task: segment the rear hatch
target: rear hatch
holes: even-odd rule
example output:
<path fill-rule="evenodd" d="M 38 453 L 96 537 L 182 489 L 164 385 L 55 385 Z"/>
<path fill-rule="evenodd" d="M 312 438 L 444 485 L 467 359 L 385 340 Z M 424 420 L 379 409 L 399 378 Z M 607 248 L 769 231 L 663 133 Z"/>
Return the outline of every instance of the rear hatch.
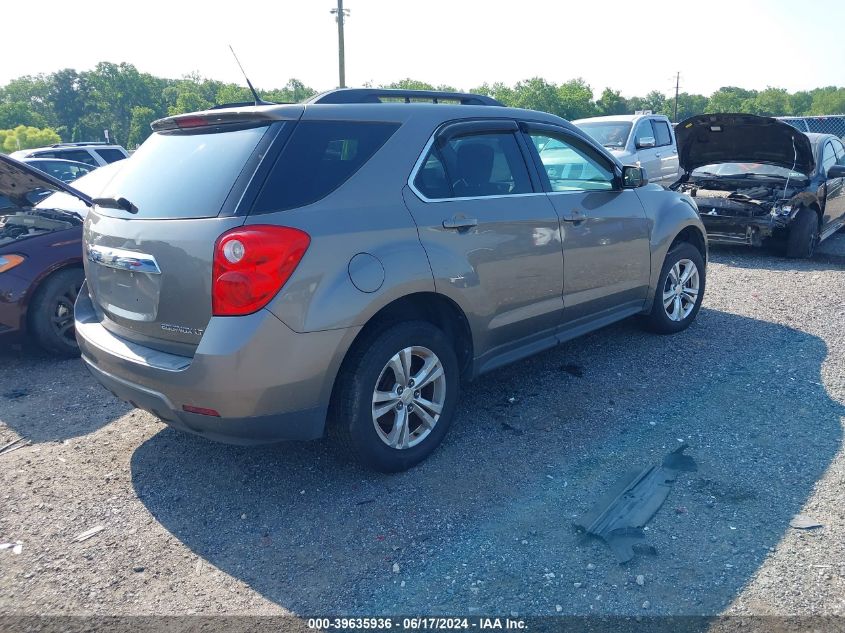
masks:
<path fill-rule="evenodd" d="M 221 233 L 243 224 L 250 197 L 261 181 L 265 155 L 302 114 L 301 106 L 278 108 L 251 108 L 245 112 L 215 111 L 169 118 L 154 123 L 155 132 L 124 164 L 123 168 L 99 195 L 84 227 L 85 268 L 90 296 L 104 327 L 119 336 L 165 352 L 192 355 L 212 315 L 211 287 L 214 246 Z"/>

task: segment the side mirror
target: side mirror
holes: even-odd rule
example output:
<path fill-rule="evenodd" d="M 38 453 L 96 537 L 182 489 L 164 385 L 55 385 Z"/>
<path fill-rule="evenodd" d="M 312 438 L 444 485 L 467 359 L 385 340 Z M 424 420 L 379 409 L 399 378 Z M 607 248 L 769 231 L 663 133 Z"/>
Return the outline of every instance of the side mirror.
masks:
<path fill-rule="evenodd" d="M 841 165 L 834 165 L 828 170 L 827 175 L 827 179 L 845 178 L 845 166 Z"/>
<path fill-rule="evenodd" d="M 652 148 L 656 147 L 656 139 L 653 137 L 642 137 L 636 141 L 636 149 L 643 149 Z"/>
<path fill-rule="evenodd" d="M 622 184 L 623 188 L 628 189 L 638 188 L 648 184 L 648 180 L 643 169 L 639 167 L 631 166 L 624 166 L 622 172 Z"/>

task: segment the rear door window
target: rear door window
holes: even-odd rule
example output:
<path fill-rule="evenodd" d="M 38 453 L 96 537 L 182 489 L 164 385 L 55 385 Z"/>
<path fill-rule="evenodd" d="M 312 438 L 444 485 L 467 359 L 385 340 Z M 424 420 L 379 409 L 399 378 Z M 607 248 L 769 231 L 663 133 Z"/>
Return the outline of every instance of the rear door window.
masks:
<path fill-rule="evenodd" d="M 137 219 L 193 218 L 214 217 L 219 214 L 236 181 L 261 140 L 268 131 L 267 125 L 213 133 L 201 132 L 154 133 L 142 145 L 98 196 L 108 198 L 125 198 L 138 207 Z M 116 212 L 123 218 L 123 212 Z"/>
<path fill-rule="evenodd" d="M 671 136 L 668 124 L 665 121 L 653 120 L 652 124 L 655 135 L 657 146 L 668 146 L 672 144 Z"/>
<path fill-rule="evenodd" d="M 110 163 L 125 159 L 126 157 L 124 153 L 117 149 L 111 148 L 103 148 L 94 150 L 100 157 L 108 163 Z"/>
<path fill-rule="evenodd" d="M 303 121 L 298 124 L 269 174 L 256 200 L 252 213 L 260 214 L 291 209 L 311 204 L 323 198 L 339 187 L 360 169 L 382 146 L 400 126 L 395 123 L 358 121 Z"/>

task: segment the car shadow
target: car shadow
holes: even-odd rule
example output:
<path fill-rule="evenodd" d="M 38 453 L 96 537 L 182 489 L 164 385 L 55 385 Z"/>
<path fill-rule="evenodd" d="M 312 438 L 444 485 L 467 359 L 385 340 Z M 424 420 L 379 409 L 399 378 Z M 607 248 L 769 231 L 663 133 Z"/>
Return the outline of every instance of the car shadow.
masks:
<path fill-rule="evenodd" d="M 426 462 L 406 473 L 389 476 L 367 472 L 349 463 L 342 451 L 331 442 L 252 448 L 223 446 L 165 429 L 137 448 L 131 460 L 132 480 L 138 496 L 161 525 L 208 563 L 245 582 L 264 597 L 299 615 L 464 614 L 642 614 L 643 600 L 650 600 L 650 614 L 717 614 L 732 602 L 783 536 L 841 446 L 843 406 L 828 396 L 819 373 L 828 351 L 822 339 L 780 325 L 703 308 L 694 326 L 677 336 L 663 337 L 646 334 L 630 322 L 621 323 L 481 378 L 465 389 L 454 425 L 442 447 Z M 576 532 L 572 521 L 629 468 L 655 464 L 681 441 L 687 442 L 700 470 L 682 475 L 662 508 L 648 525 L 647 542 L 657 551 L 620 566 L 604 544 Z M 640 574 L 648 581 L 643 587 L 632 580 Z"/>
<path fill-rule="evenodd" d="M 711 261 L 739 268 L 746 268 L 760 270 L 789 270 L 822 271 L 845 268 L 845 232 L 840 232 L 830 237 L 820 244 L 811 259 L 794 259 L 786 258 L 781 251 L 774 247 L 755 248 L 744 246 L 718 245 L 710 245 L 709 252 Z"/>
<path fill-rule="evenodd" d="M 94 432 L 131 410 L 130 406 L 115 399 L 95 381 L 79 358 L 56 358 L 31 343 L 26 343 L 0 346 L 0 421 L 14 431 L 18 436 L 26 438 L 34 443 L 62 441 Z M 61 376 L 61 384 L 55 384 L 55 376 Z M 69 384 L 78 386 L 73 390 L 66 389 Z"/>

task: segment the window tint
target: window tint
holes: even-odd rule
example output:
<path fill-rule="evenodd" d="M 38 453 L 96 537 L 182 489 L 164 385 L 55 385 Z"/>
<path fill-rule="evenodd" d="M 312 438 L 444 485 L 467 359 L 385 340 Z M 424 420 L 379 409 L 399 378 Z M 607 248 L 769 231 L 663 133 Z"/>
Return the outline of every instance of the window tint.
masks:
<path fill-rule="evenodd" d="M 55 152 L 51 157 L 82 162 L 98 168 L 99 164 L 93 156 L 87 150 L 61 150 Z"/>
<path fill-rule="evenodd" d="M 108 163 L 110 163 L 125 159 L 126 157 L 124 153 L 117 149 L 111 148 L 103 148 L 94 150 L 100 157 Z"/>
<path fill-rule="evenodd" d="M 420 168 L 414 181 L 415 188 L 428 199 L 440 199 L 453 197 L 451 183 L 447 177 L 444 165 L 439 152 L 434 147 Z"/>
<path fill-rule="evenodd" d="M 339 187 L 365 164 L 398 128 L 399 124 L 378 122 L 306 121 L 298 124 L 272 169 L 255 203 L 252 213 L 266 213 L 300 207 L 320 200 Z"/>
<path fill-rule="evenodd" d="M 829 169 L 837 163 L 837 158 L 834 152 L 832 144 L 829 141 L 824 147 L 822 162 L 822 173 L 826 174 Z"/>
<path fill-rule="evenodd" d="M 671 136 L 668 124 L 664 121 L 653 120 L 652 123 L 655 134 L 656 142 L 656 146 L 667 146 L 672 144 Z"/>
<path fill-rule="evenodd" d="M 452 196 L 459 198 L 523 194 L 533 192 L 527 168 L 517 141 L 512 133 L 485 133 L 452 137 L 440 149 L 440 157 L 445 164 L 445 173 L 452 190 Z"/>
<path fill-rule="evenodd" d="M 640 143 L 642 140 L 647 138 L 656 139 L 651 120 L 645 120 L 640 122 L 636 129 L 635 136 L 635 143 Z"/>
<path fill-rule="evenodd" d="M 837 157 L 837 164 L 840 165 L 845 166 L 845 148 L 839 141 L 833 140 L 830 142 L 833 144 Z"/>
<path fill-rule="evenodd" d="M 83 164 L 79 164 L 54 160 L 37 160 L 30 163 L 33 166 L 42 171 L 43 171 L 64 182 L 71 182 L 93 170 L 92 168 Z"/>
<path fill-rule="evenodd" d="M 267 130 L 265 126 L 215 133 L 155 133 L 150 136 L 104 188 L 100 197 L 126 198 L 139 208 L 137 218 L 196 218 L 217 216 L 244 166 Z"/>
<path fill-rule="evenodd" d="M 564 135 L 554 136 L 542 133 L 531 133 L 530 136 L 537 150 L 553 191 L 576 191 L 609 190 L 613 189 L 614 177 L 612 169 L 596 155 L 588 149 L 572 143 Z"/>

